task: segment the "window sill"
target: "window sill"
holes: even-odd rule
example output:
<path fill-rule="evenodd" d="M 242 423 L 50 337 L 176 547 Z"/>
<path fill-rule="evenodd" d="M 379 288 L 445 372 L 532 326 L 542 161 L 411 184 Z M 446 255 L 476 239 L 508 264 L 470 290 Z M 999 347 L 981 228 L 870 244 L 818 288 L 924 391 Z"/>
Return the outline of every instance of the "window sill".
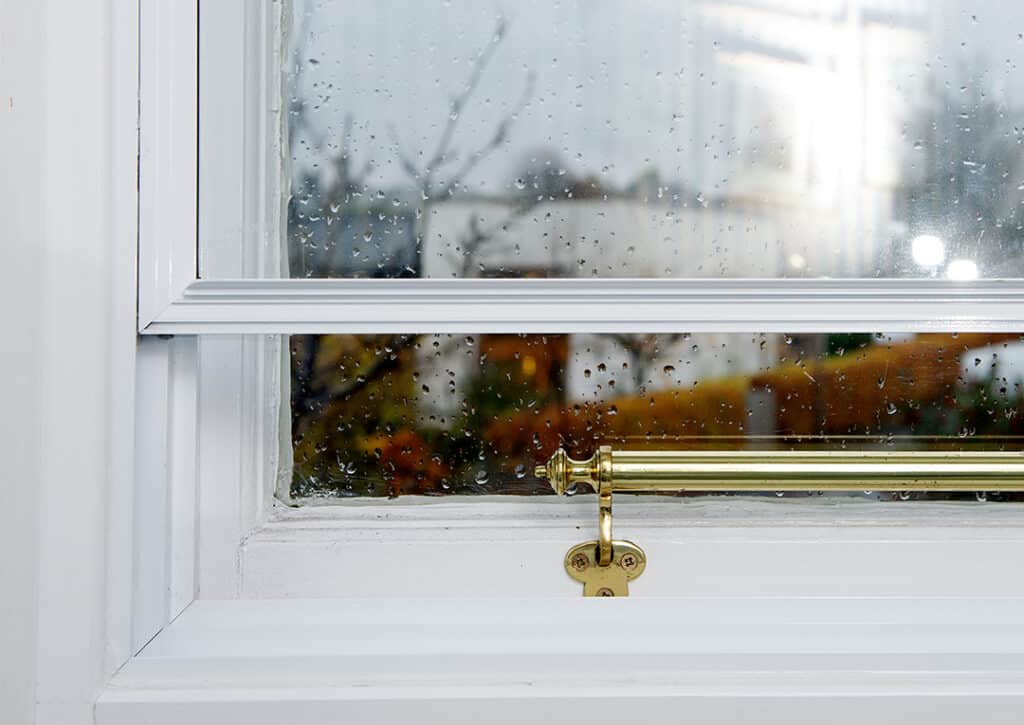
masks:
<path fill-rule="evenodd" d="M 848 723 L 928 717 L 929 722 L 1010 722 L 1024 702 L 1024 598 L 705 598 L 650 599 L 381 599 L 196 601 L 120 671 L 102 695 L 96 708 L 98 725 L 187 722 L 197 725 L 243 718 L 247 724 L 394 721 L 520 723 L 525 721 L 606 722 L 708 722 L 767 721 Z"/>
<path fill-rule="evenodd" d="M 693 497 L 660 499 L 623 496 L 615 499 L 615 536 L 637 542 L 648 554 L 648 568 L 630 587 L 633 597 L 956 597 L 961 596 L 1024 597 L 1024 578 L 1005 575 L 1024 558 L 1024 507 L 1017 503 L 863 501 L 856 498 Z M 229 561 L 240 570 L 225 570 L 223 578 L 239 577 L 238 595 L 245 599 L 424 597 L 579 597 L 579 586 L 565 575 L 561 558 L 570 547 L 596 536 L 597 506 L 594 495 L 571 499 L 479 497 L 467 500 L 403 498 L 389 502 L 367 500 L 295 509 L 279 507 L 265 524 L 249 534 Z M 381 561 L 401 565 L 401 576 L 382 569 Z"/>

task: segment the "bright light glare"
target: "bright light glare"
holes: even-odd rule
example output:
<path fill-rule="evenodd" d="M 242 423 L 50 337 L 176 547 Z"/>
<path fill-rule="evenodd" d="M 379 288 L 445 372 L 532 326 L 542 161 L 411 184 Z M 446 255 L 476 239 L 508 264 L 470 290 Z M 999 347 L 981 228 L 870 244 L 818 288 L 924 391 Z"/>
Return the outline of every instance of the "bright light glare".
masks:
<path fill-rule="evenodd" d="M 919 235 L 912 240 L 912 255 L 915 262 L 919 265 L 925 267 L 938 267 L 945 259 L 945 244 L 940 238 L 930 235 Z"/>
<path fill-rule="evenodd" d="M 795 269 L 804 269 L 806 266 L 806 259 L 801 255 L 797 253 L 791 254 L 788 260 L 791 267 Z"/>
<path fill-rule="evenodd" d="M 973 280 L 979 278 L 979 271 L 975 262 L 968 259 L 957 259 L 950 262 L 946 270 L 946 277 L 952 280 Z"/>

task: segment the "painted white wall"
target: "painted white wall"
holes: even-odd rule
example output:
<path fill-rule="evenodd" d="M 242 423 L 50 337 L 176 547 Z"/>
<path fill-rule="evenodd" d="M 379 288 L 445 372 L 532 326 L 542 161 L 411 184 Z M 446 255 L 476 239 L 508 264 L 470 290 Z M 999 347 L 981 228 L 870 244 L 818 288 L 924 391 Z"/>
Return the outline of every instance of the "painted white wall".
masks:
<path fill-rule="evenodd" d="M 0 723 L 31 723 L 35 696 L 36 560 L 35 536 L 38 506 L 39 457 L 41 412 L 38 399 L 41 338 L 41 305 L 42 249 L 36 240 L 45 201 L 39 192 L 44 174 L 38 163 L 38 146 L 24 141 L 40 134 L 35 130 L 45 114 L 43 86 L 44 69 L 39 63 L 25 64 L 22 59 L 37 56 L 43 29 L 43 13 L 13 0 L 0 2 L 0 168 L 0 304 L 0 315 L 5 329 L 0 349 L 0 482 L 5 513 L 0 532 Z"/>
<path fill-rule="evenodd" d="M 113 46 L 121 40 L 116 15 L 134 11 L 121 0 L 1 0 L 0 5 L 0 267 L 0 316 L 6 329 L 0 357 L 0 447 L 5 515 L 0 531 L 0 722 L 75 725 L 91 723 L 94 697 L 124 651 L 108 647 L 108 570 L 131 553 L 116 545 L 119 528 L 107 515 L 110 489 L 127 481 L 122 453 L 131 453 L 131 402 L 134 337 L 132 246 L 117 246 L 133 237 L 132 124 L 115 120 L 113 88 L 132 71 L 115 65 Z M 128 437 L 113 435 L 115 422 Z"/>

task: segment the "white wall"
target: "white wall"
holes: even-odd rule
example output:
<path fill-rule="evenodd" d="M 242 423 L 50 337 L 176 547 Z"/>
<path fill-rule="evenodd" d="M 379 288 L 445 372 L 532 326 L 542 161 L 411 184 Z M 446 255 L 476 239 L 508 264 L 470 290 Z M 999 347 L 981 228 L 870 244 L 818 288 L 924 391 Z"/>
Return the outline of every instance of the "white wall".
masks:
<path fill-rule="evenodd" d="M 131 416 L 122 414 L 131 395 L 133 351 L 132 250 L 132 124 L 115 115 L 113 87 L 124 84 L 123 69 L 113 62 L 113 44 L 124 41 L 112 14 L 134 13 L 124 0 L 0 0 L 0 319 L 5 327 L 0 359 L 0 464 L 5 516 L 0 531 L 0 721 L 6 725 L 29 723 L 72 725 L 91 723 L 94 696 L 123 651 L 108 645 L 108 574 L 125 559 L 108 523 L 109 491 L 127 480 L 112 460 L 131 448 Z M 129 437 L 111 435 L 116 420 Z M 119 557 L 108 558 L 108 545 Z"/>
<path fill-rule="evenodd" d="M 44 200 L 39 193 L 44 173 L 38 163 L 38 148 L 25 140 L 39 137 L 36 128 L 44 116 L 43 69 L 39 64 L 23 64 L 22 59 L 36 56 L 41 39 L 42 13 L 24 9 L 16 0 L 3 0 L 0 4 L 0 240 L 0 319 L 4 326 L 0 356 L 0 488 L 5 513 L 0 532 L 0 722 L 18 724 L 29 721 L 35 694 L 35 668 L 36 554 L 35 539 L 40 461 L 39 351 L 41 347 L 41 247 L 35 238 L 43 213 Z"/>

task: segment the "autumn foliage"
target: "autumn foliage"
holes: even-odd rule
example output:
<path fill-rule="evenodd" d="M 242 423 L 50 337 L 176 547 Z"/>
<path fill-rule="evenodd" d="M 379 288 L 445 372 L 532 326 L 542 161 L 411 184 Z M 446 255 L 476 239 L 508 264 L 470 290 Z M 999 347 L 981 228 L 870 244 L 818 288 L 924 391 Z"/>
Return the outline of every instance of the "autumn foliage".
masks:
<path fill-rule="evenodd" d="M 712 379 L 687 389 L 666 390 L 638 397 L 619 398 L 612 402 L 520 411 L 493 421 L 482 434 L 487 444 L 500 454 L 512 456 L 530 452 L 539 463 L 561 445 L 574 455 L 587 456 L 600 444 L 647 448 L 743 447 L 749 416 L 749 393 L 757 391 L 768 392 L 774 404 L 774 434 L 800 436 L 880 432 L 883 423 L 912 423 L 921 404 L 954 405 L 962 355 L 972 349 L 1018 337 L 1014 335 L 966 334 L 926 334 L 905 342 L 871 345 L 843 356 L 783 365 L 753 376 Z"/>

